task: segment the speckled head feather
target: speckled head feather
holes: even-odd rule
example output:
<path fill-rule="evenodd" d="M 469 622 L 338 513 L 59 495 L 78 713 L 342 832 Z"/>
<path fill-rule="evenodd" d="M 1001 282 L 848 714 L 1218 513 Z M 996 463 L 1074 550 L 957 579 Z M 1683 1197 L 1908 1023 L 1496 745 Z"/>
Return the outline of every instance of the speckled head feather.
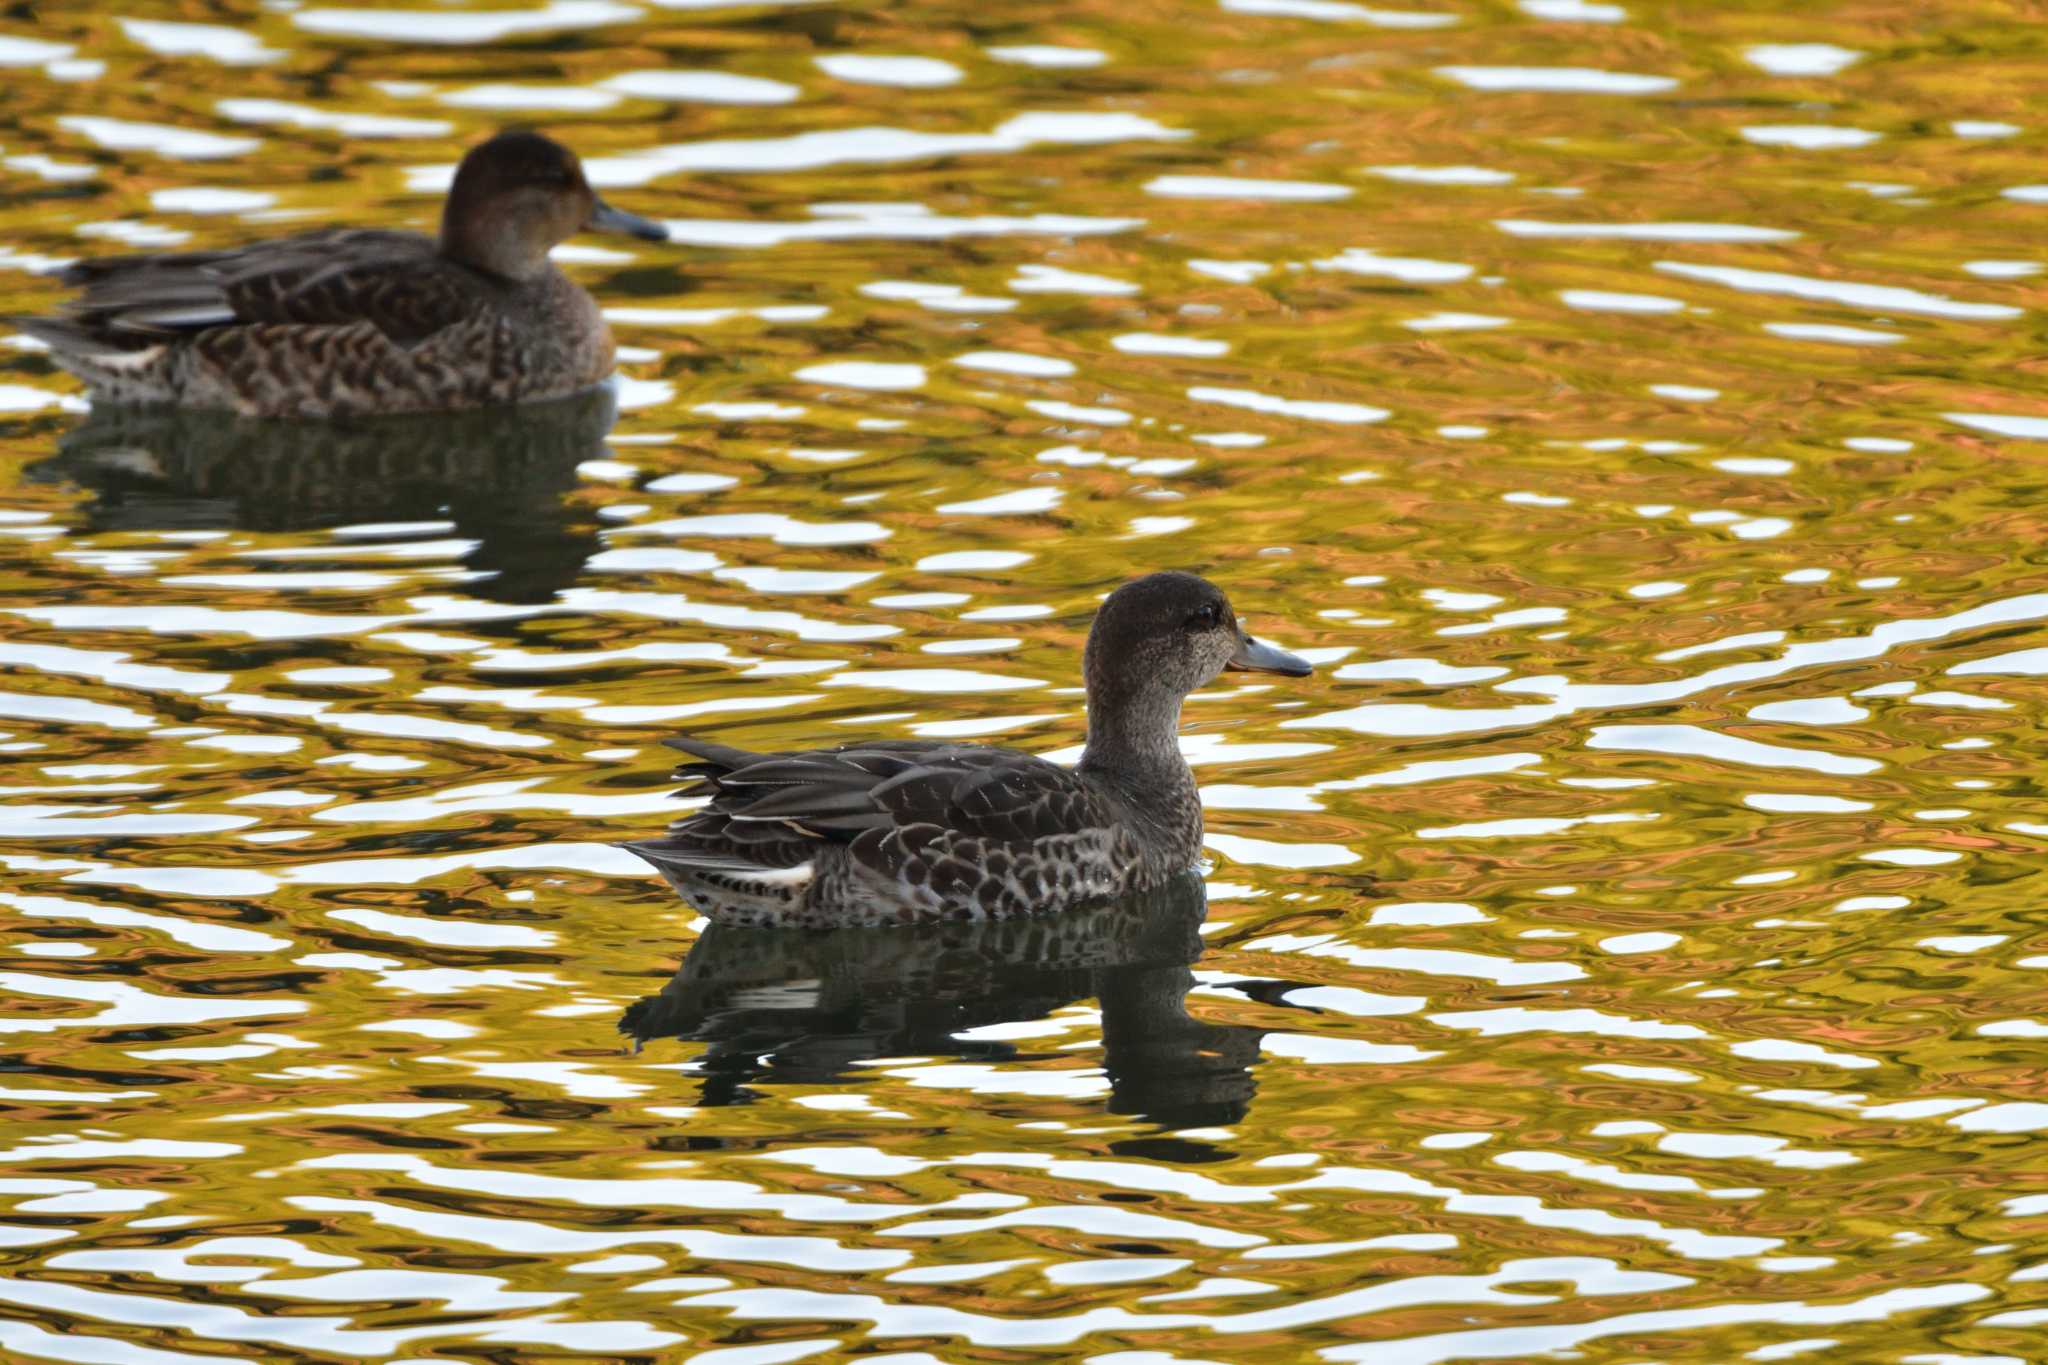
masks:
<path fill-rule="evenodd" d="M 532 131 L 507 131 L 472 149 L 458 166 L 443 212 L 437 247 L 445 257 L 508 279 L 526 279 L 548 268 L 548 252 L 559 243 L 585 230 L 618 231 L 656 241 L 667 239 L 664 227 L 614 209 L 603 201 L 590 186 L 578 156 L 555 141 Z"/>
<path fill-rule="evenodd" d="M 1083 668 L 1089 703 L 1091 742 L 1100 730 L 1143 729 L 1145 738 L 1172 742 L 1169 716 L 1177 716 L 1182 698 L 1220 675 L 1235 649 L 1239 633 L 1229 601 L 1216 586 L 1190 573 L 1166 570 L 1126 583 L 1111 593 L 1097 612 L 1085 646 Z"/>
<path fill-rule="evenodd" d="M 1229 668 L 1302 674 L 1308 669 L 1300 660 L 1258 644 L 1245 635 L 1224 592 L 1205 579 L 1187 572 L 1161 571 L 1125 584 L 1109 595 L 1096 615 L 1083 656 L 1089 708 L 1089 749 L 1082 766 L 1091 767 L 1109 761 L 1127 764 L 1143 759 L 1178 764 L 1177 729 L 1182 700 Z"/>

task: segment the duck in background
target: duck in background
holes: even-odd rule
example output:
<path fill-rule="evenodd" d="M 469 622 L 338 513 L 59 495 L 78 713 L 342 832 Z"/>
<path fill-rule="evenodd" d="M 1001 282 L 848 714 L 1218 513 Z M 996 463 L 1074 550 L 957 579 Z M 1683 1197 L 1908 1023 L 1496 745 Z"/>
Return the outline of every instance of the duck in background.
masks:
<path fill-rule="evenodd" d="M 93 259 L 73 264 L 59 277 L 84 293 L 57 316 L 6 319 L 50 347 L 53 358 L 105 402 L 223 409 L 251 417 L 320 418 L 438 411 L 545 401 L 591 388 L 610 376 L 615 348 L 596 302 L 551 262 L 550 249 L 582 231 L 617 232 L 654 242 L 668 239 L 664 226 L 608 206 L 591 188 L 576 155 L 537 132 L 505 132 L 470 150 L 456 171 L 437 236 L 382 229 L 333 229 L 220 250 Z"/>
<path fill-rule="evenodd" d="M 1108 901 L 1162 885 L 1195 863 L 1204 830 L 1196 785 L 1177 743 L 1184 698 L 1229 668 L 1304 677 L 1308 662 L 1244 634 L 1223 591 L 1192 573 L 1159 572 L 1125 584 L 1106 598 L 1091 627 L 1084 654 L 1089 734 L 1084 754 L 1072 770 L 1016 750 L 918 740 L 878 741 L 826 750 L 761 754 L 688 737 L 667 741 L 698 760 L 676 772 L 701 784 L 685 795 L 708 795 L 710 804 L 674 823 L 664 838 L 623 845 L 653 865 L 694 907 L 719 924 L 820 928 L 1008 918 Z"/>

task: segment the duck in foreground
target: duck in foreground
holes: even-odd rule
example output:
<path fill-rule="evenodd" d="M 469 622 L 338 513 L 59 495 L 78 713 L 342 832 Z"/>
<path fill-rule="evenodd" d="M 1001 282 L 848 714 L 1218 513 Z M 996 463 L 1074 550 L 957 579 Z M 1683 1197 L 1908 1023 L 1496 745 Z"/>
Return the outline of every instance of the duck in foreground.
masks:
<path fill-rule="evenodd" d="M 1191 573 L 1161 572 L 1127 583 L 1109 596 L 1094 619 L 1084 654 L 1089 734 L 1083 756 L 1072 770 L 1016 750 L 928 741 L 882 741 L 802 752 L 761 754 L 685 737 L 667 742 L 697 759 L 675 775 L 700 781 L 684 795 L 709 795 L 709 804 L 674 823 L 664 838 L 623 845 L 653 865 L 679 893 L 716 923 L 826 928 L 1005 918 L 1098 903 L 1159 886 L 1193 865 L 1202 841 L 1198 790 L 1176 739 L 1183 700 L 1227 669 L 1305 676 L 1312 671 L 1304 660 L 1245 635 L 1222 591 Z"/>
<path fill-rule="evenodd" d="M 248 416 L 317 418 L 470 408 L 554 399 L 593 387 L 612 372 L 612 337 L 593 299 L 551 263 L 549 249 L 583 231 L 620 232 L 651 241 L 667 240 L 665 227 L 608 206 L 592 191 L 574 154 L 541 134 L 508 131 L 472 149 L 458 166 L 437 236 L 375 228 L 324 230 L 221 250 L 84 260 L 60 276 L 84 294 L 57 316 L 7 319 L 51 348 L 52 357 L 105 401 L 225 409 Z"/>

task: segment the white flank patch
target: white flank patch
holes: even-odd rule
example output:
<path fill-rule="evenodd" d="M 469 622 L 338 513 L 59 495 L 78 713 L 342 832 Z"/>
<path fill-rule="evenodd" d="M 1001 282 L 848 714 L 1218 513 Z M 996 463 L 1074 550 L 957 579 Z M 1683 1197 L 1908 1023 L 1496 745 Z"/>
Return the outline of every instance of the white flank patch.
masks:
<path fill-rule="evenodd" d="M 760 870 L 752 876 L 752 880 L 763 886 L 795 886 L 807 884 L 813 879 L 813 861 L 806 861 L 800 864 L 785 868 Z"/>
<path fill-rule="evenodd" d="M 164 349 L 163 344 L 136 351 L 111 350 L 102 352 L 94 352 L 84 357 L 99 367 L 112 371 L 139 370 L 147 367 L 162 356 Z"/>

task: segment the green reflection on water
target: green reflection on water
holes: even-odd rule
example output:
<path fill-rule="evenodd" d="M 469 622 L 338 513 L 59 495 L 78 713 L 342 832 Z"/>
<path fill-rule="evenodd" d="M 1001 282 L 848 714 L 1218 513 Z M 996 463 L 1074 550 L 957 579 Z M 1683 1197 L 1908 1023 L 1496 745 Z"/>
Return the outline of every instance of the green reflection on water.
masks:
<path fill-rule="evenodd" d="M 625 376 L 609 441 L 602 407 L 280 439 L 197 420 L 80 418 L 42 356 L 0 348 L 4 504 L 7 993 L 6 1351 L 73 1360 L 92 1337 L 192 1355 L 675 1359 L 730 1346 L 760 1361 L 925 1351 L 929 1358 L 1518 1359 L 1574 1345 L 1587 1360 L 2029 1358 L 2045 1280 L 2023 1276 L 2042 1215 L 2041 919 L 2027 892 L 2040 843 L 2041 485 L 2034 360 L 2037 44 L 2004 6 L 1775 8 L 1531 3 L 1392 13 L 1343 4 L 902 10 L 557 6 L 469 33 L 452 7 L 399 21 L 347 10 L 43 9 L 0 22 L 0 311 L 54 306 L 38 262 L 92 251 L 232 243 L 310 223 L 429 224 L 439 169 L 500 123 L 539 122 L 583 152 L 612 201 L 671 222 L 681 246 L 565 257 L 615 314 Z M 1200 956 L 1182 920 L 1053 923 L 909 946 L 721 943 L 612 843 L 670 815 L 662 735 L 689 728 L 765 748 L 860 734 L 967 736 L 1049 752 L 1079 743 L 1078 644 L 1101 591 L 1164 565 L 1222 581 L 1258 631 L 1324 661 L 1307 687 L 1221 687 L 1187 712 L 1215 838 Z M 643 996 L 679 1007 L 637 1052 L 616 1026 Z"/>

